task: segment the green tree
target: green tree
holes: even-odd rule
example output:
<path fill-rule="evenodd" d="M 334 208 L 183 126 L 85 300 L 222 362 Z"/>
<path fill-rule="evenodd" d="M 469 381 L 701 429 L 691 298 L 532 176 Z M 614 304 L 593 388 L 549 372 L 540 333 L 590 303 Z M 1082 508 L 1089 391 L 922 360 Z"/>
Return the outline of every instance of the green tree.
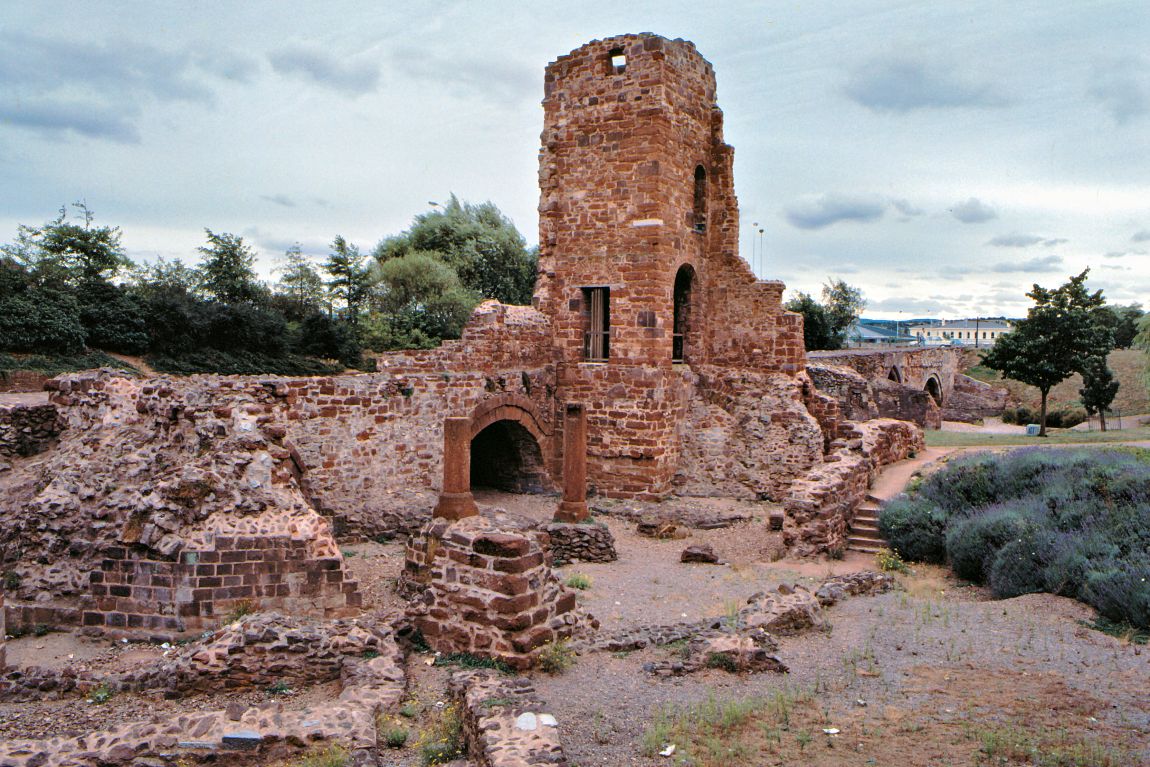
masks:
<path fill-rule="evenodd" d="M 480 298 L 461 284 L 457 274 L 434 253 L 414 252 L 376 265 L 377 286 L 374 300 L 377 311 L 373 316 L 367 335 L 367 345 L 376 350 L 429 347 L 444 339 L 458 338 L 466 321 Z"/>
<path fill-rule="evenodd" d="M 851 325 L 857 321 L 865 307 L 865 300 L 861 291 L 839 279 L 829 279 L 822 289 L 822 304 L 808 294 L 800 292 L 785 305 L 786 310 L 804 315 L 804 343 L 807 350 L 836 350 L 845 347 L 847 332 Z"/>
<path fill-rule="evenodd" d="M 243 241 L 243 237 L 228 233 L 216 233 L 206 227 L 207 245 L 197 248 L 204 258 L 198 269 L 200 276 L 199 288 L 209 297 L 221 303 L 235 303 L 256 302 L 264 293 L 254 270 L 255 252 Z"/>
<path fill-rule="evenodd" d="M 76 286 L 111 280 L 131 264 L 121 246 L 121 230 L 117 227 L 93 227 L 94 214 L 83 202 L 73 204 L 83 223 L 69 220 L 66 207 L 61 207 L 58 217 L 40 227 L 19 226 L 16 243 L 0 246 L 0 252 L 22 265 L 39 281 L 66 283 Z"/>
<path fill-rule="evenodd" d="M 1051 388 L 1086 366 L 1091 358 L 1107 356 L 1113 344 L 1112 331 L 1097 320 L 1096 311 L 1105 304 L 1101 289 L 1090 294 L 1085 285 L 1089 270 L 1084 271 L 1056 289 L 1047 289 L 1035 284 L 1026 295 L 1036 303 L 1028 311 L 1027 317 L 1016 324 L 1011 332 L 1001 337 L 993 348 L 983 356 L 983 364 L 1007 377 L 1037 387 L 1041 395 L 1040 436 L 1046 436 L 1047 397 Z"/>
<path fill-rule="evenodd" d="M 1138 331 L 1138 324 L 1144 315 L 1144 311 L 1139 303 L 1122 306 L 1108 306 L 1104 309 L 1113 315 L 1112 327 L 1114 336 L 1114 347 L 1120 349 L 1126 349 L 1132 346 Z"/>
<path fill-rule="evenodd" d="M 276 285 L 278 294 L 287 300 L 293 319 L 301 319 L 320 309 L 325 303 L 325 286 L 323 278 L 310 258 L 302 253 L 301 247 L 297 244 L 287 249 L 282 259 L 282 264 L 277 270 L 281 275 L 280 282 Z"/>
<path fill-rule="evenodd" d="M 1090 357 L 1082 366 L 1081 373 L 1083 380 L 1083 384 L 1079 391 L 1081 402 L 1089 415 L 1099 414 L 1101 432 L 1106 430 L 1105 411 L 1109 408 L 1119 389 L 1120 383 L 1115 378 L 1107 363 L 1106 357 Z"/>
<path fill-rule="evenodd" d="M 362 308 L 369 295 L 373 280 L 372 272 L 365 264 L 365 258 L 356 246 L 347 242 L 341 235 L 337 235 L 332 243 L 329 257 L 323 268 L 331 277 L 327 284 L 331 296 L 343 306 L 345 311 L 345 318 L 350 325 L 355 326 L 359 324 Z"/>
<path fill-rule="evenodd" d="M 493 298 L 508 304 L 525 305 L 531 303 L 537 266 L 537 251 L 527 248 L 525 240 L 510 220 L 491 201 L 480 204 L 461 203 L 453 194 L 446 206 L 416 216 L 412 225 L 406 232 L 383 239 L 372 254 L 381 263 L 416 252 L 428 252 L 436 254 L 457 273 L 462 286 L 484 298 Z"/>

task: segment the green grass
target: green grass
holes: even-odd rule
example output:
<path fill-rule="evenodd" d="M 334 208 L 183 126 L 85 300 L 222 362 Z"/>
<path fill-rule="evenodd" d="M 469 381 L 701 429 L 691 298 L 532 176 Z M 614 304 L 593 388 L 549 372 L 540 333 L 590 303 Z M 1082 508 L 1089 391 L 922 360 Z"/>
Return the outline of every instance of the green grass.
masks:
<path fill-rule="evenodd" d="M 83 353 L 73 355 L 35 354 L 16 354 L 0 353 L 0 380 L 4 378 L 4 373 L 11 371 L 31 371 L 50 376 L 103 367 L 108 367 L 138 373 L 140 372 L 127 363 L 98 350 L 90 350 Z"/>
<path fill-rule="evenodd" d="M 1150 426 L 1119 431 L 1087 432 L 1068 430 L 1048 430 L 1048 437 L 1029 437 L 1024 434 L 990 434 L 974 432 L 930 431 L 925 432 L 926 445 L 933 447 L 985 447 L 1026 445 L 1027 446 L 1040 446 L 1082 444 L 1097 444 L 1139 441 L 1150 441 Z"/>
<path fill-rule="evenodd" d="M 580 590 L 585 590 L 590 588 L 592 583 L 590 576 L 582 573 L 573 573 L 566 579 L 565 584 L 568 587 Z"/>

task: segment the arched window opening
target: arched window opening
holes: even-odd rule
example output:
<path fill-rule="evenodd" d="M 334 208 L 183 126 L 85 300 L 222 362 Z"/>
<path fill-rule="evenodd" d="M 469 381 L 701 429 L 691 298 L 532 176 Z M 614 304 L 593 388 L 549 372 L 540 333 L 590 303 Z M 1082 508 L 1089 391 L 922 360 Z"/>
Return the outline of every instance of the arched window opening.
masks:
<path fill-rule="evenodd" d="M 897 383 L 902 383 L 902 378 L 901 373 L 897 367 L 891 367 L 887 377 L 888 379 Z"/>
<path fill-rule="evenodd" d="M 702 233 L 706 231 L 707 223 L 707 206 L 706 171 L 702 165 L 697 165 L 694 174 L 694 187 L 692 224 L 694 231 Z"/>
<path fill-rule="evenodd" d="M 471 448 L 470 483 L 473 488 L 487 488 L 520 494 L 547 492 L 549 484 L 546 473 L 541 449 L 534 436 L 520 423 L 510 420 L 500 420 L 486 427 L 472 439 Z"/>
<path fill-rule="evenodd" d="M 673 335 L 672 358 L 676 363 L 686 361 L 692 335 L 692 297 L 695 274 L 694 269 L 688 264 L 683 264 L 676 274 L 673 293 Z"/>

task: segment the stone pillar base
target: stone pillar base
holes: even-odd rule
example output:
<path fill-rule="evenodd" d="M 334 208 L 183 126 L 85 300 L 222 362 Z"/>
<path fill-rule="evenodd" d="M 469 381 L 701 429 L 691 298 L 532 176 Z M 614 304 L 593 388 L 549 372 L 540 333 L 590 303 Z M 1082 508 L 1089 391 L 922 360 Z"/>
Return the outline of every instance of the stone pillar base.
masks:
<path fill-rule="evenodd" d="M 433 513 L 434 516 L 450 520 L 457 520 L 478 514 L 478 508 L 470 491 L 464 492 L 445 492 L 440 494 L 439 499 Z"/>
<path fill-rule="evenodd" d="M 558 522 L 573 523 L 584 521 L 590 517 L 590 513 L 586 500 L 576 501 L 562 500 L 557 509 L 554 516 L 554 521 Z"/>

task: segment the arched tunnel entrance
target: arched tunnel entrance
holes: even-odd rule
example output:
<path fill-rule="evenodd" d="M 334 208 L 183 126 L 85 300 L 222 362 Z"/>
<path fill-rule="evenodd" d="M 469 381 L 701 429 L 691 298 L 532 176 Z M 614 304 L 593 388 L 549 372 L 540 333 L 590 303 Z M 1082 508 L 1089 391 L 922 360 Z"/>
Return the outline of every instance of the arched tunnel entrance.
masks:
<path fill-rule="evenodd" d="M 471 441 L 470 484 L 473 489 L 486 488 L 515 493 L 543 493 L 550 489 L 540 445 L 531 432 L 520 423 L 513 420 L 498 420 L 485 427 Z"/>
<path fill-rule="evenodd" d="M 926 382 L 924 389 L 929 393 L 939 407 L 941 407 L 943 403 L 943 399 L 941 386 L 937 378 L 932 375 Z"/>

